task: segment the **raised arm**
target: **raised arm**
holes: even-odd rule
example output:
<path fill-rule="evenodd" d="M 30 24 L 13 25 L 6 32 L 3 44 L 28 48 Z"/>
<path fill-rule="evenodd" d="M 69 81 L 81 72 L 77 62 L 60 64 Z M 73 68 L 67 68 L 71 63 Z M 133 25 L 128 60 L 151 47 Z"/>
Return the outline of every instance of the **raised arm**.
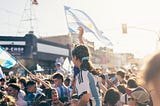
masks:
<path fill-rule="evenodd" d="M 80 44 L 84 44 L 83 37 L 84 31 L 83 27 L 80 26 L 78 27 L 79 33 L 78 37 L 79 41 Z"/>

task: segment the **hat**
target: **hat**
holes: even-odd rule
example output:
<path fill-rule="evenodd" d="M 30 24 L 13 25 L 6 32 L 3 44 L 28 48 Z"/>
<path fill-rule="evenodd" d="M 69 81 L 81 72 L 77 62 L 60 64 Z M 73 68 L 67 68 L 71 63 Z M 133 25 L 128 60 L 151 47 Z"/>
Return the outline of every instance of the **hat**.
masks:
<path fill-rule="evenodd" d="M 60 65 L 61 66 L 62 65 L 61 62 L 57 62 L 56 65 Z"/>
<path fill-rule="evenodd" d="M 143 88 L 142 87 L 138 87 L 131 92 L 131 97 L 135 99 L 133 100 L 136 100 L 136 102 L 141 104 L 145 104 L 150 102 L 150 96 L 148 92 Z"/>

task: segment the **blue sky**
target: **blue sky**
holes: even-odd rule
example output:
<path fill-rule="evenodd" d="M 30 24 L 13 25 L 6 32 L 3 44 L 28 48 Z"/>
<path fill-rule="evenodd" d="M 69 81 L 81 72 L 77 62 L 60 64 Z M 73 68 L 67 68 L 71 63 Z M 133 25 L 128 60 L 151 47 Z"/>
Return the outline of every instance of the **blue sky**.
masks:
<path fill-rule="evenodd" d="M 113 47 L 115 52 L 130 52 L 134 53 L 138 57 L 142 57 L 149 54 L 154 52 L 156 49 L 156 38 L 160 29 L 160 11 L 159 0 L 102 0 L 37 0 L 39 3 L 39 5 L 33 7 L 34 12 L 33 17 L 35 14 L 36 21 L 34 21 L 35 26 L 34 27 L 35 32 L 37 35 L 42 37 L 47 36 L 63 35 L 68 34 L 66 19 L 63 7 L 65 5 L 71 6 L 70 7 L 79 9 L 87 13 L 92 19 L 100 30 L 102 30 L 106 35 L 113 43 L 115 47 Z M 20 35 L 20 33 L 17 33 L 19 26 L 29 25 L 25 23 L 25 24 L 21 21 L 25 6 L 27 0 L 0 0 L 0 35 Z M 125 22 L 128 26 L 128 34 L 122 34 L 121 25 Z M 91 34 L 85 33 L 84 37 L 92 36 Z M 141 30 L 143 29 L 149 29 L 154 31 Z M 23 33 L 27 33 L 29 29 L 28 29 Z M 98 47 L 99 43 L 95 42 Z M 30 17 L 26 15 L 25 17 Z M 22 36 L 25 34 L 21 34 Z M 91 40 L 95 41 L 94 39 Z M 26 27 L 29 28 L 31 27 Z"/>

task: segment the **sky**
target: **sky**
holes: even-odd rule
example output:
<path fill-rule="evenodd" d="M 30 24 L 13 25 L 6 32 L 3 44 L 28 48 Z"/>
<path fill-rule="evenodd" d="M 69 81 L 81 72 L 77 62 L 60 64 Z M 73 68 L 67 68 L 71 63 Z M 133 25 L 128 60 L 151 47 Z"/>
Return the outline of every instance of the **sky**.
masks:
<path fill-rule="evenodd" d="M 0 0 L 0 35 L 13 35 L 22 36 L 26 33 L 31 29 L 34 29 L 35 33 L 38 37 L 64 35 L 69 33 L 68 31 L 66 19 L 64 11 L 64 5 L 69 6 L 72 8 L 78 9 L 83 11 L 89 15 L 95 23 L 98 28 L 103 31 L 106 36 L 112 41 L 113 45 L 114 52 L 123 53 L 127 52 L 135 54 L 135 57 L 143 57 L 152 53 L 157 49 L 156 41 L 159 34 L 160 28 L 160 11 L 159 13 L 160 7 L 159 5 L 160 1 L 158 0 L 100 0 L 37 0 L 39 4 L 32 7 L 32 16 L 35 20 L 32 23 L 34 27 L 30 27 L 29 21 L 24 21 L 29 17 L 29 10 L 23 10 L 29 8 L 27 1 L 31 0 Z M 122 24 L 127 24 L 127 34 L 122 34 Z M 94 39 L 88 39 L 94 42 L 97 47 L 101 44 Z M 85 33 L 84 35 L 85 39 L 90 38 L 91 34 Z M 25 31 L 21 30 L 25 28 Z"/>

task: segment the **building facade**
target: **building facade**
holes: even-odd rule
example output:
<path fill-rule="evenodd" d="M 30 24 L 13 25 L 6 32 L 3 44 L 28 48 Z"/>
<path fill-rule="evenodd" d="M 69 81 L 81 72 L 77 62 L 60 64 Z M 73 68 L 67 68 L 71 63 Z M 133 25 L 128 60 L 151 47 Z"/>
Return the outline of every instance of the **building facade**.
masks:
<path fill-rule="evenodd" d="M 32 33 L 28 33 L 23 37 L 3 36 L 0 36 L 0 46 L 1 46 L 6 50 L 18 60 L 21 61 L 23 61 L 23 63 L 26 67 L 28 69 L 31 71 L 37 70 L 36 69 L 36 65 L 39 64 L 45 71 L 45 73 L 52 73 L 56 70 L 54 70 L 55 63 L 58 59 L 58 61 L 62 58 L 70 57 L 70 49 L 68 45 L 64 45 L 57 43 L 49 41 L 47 41 L 43 39 L 37 39 Z"/>

